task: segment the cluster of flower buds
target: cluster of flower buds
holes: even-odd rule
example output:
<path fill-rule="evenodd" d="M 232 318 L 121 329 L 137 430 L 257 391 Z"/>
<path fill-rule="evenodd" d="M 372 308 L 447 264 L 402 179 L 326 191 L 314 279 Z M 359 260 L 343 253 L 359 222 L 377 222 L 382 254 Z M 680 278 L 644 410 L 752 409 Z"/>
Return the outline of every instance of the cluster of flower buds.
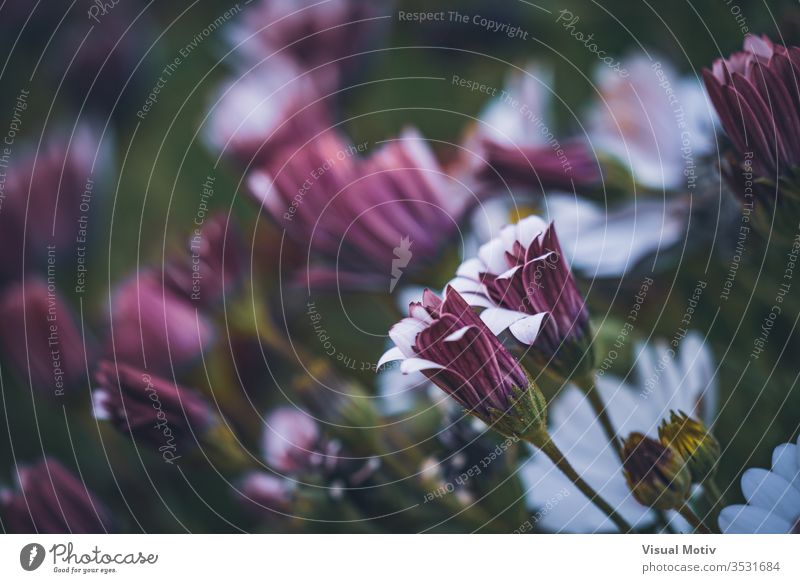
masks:
<path fill-rule="evenodd" d="M 721 453 L 719 443 L 703 423 L 682 413 L 671 412 L 670 420 L 664 420 L 659 428 L 659 439 L 655 440 L 638 433 L 632 433 L 625 441 L 623 447 L 623 468 L 628 485 L 635 498 L 643 505 L 663 510 L 681 510 L 689 498 L 691 485 L 695 483 L 704 484 L 713 477 Z"/>
<path fill-rule="evenodd" d="M 623 446 L 623 467 L 627 483 L 634 497 L 643 505 L 664 510 L 681 508 L 688 498 L 691 484 L 691 476 L 683 458 L 676 450 L 635 431 L 626 439 Z"/>

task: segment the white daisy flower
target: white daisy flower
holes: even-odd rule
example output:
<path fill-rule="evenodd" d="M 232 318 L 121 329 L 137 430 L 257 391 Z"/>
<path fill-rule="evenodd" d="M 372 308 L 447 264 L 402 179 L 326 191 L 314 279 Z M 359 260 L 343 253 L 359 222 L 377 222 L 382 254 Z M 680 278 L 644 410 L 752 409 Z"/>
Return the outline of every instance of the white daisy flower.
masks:
<path fill-rule="evenodd" d="M 656 439 L 659 422 L 674 409 L 702 419 L 710 426 L 715 408 L 716 389 L 715 370 L 712 356 L 699 333 L 690 333 L 682 342 L 677 355 L 665 342 L 639 347 L 636 363 L 636 378 L 634 384 L 609 376 L 599 376 L 597 385 L 617 433 L 624 436 L 635 430 Z M 640 504 L 633 498 L 626 484 L 620 460 L 612 448 L 583 392 L 569 385 L 549 407 L 549 427 L 555 443 L 581 476 L 635 528 L 644 528 L 652 525 L 656 516 L 651 509 Z M 560 497 L 558 504 L 550 504 L 547 513 L 542 513 L 537 525 L 546 531 L 587 533 L 616 531 L 614 524 L 584 497 L 553 465 L 546 456 L 535 453 L 520 469 L 528 506 L 533 512 L 544 507 L 561 492 L 568 491 L 569 495 Z M 671 515 L 672 526 L 680 530 L 689 530 L 683 520 Z"/>
<path fill-rule="evenodd" d="M 719 525 L 722 533 L 781 534 L 800 534 L 800 437 L 796 444 L 784 443 L 774 449 L 772 457 L 772 469 L 750 468 L 743 474 L 741 481 L 742 491 L 747 501 L 746 505 L 733 505 L 722 509 L 719 518 Z"/>
<path fill-rule="evenodd" d="M 590 111 L 588 131 L 592 146 L 598 150 L 610 154 L 629 167 L 637 183 L 652 188 L 672 190 L 679 188 L 687 182 L 684 173 L 688 163 L 701 154 L 711 151 L 714 145 L 714 114 L 699 78 L 682 77 L 668 62 L 659 60 L 656 56 L 638 54 L 622 61 L 630 76 L 623 77 L 605 67 L 599 67 L 595 79 L 599 95 Z"/>

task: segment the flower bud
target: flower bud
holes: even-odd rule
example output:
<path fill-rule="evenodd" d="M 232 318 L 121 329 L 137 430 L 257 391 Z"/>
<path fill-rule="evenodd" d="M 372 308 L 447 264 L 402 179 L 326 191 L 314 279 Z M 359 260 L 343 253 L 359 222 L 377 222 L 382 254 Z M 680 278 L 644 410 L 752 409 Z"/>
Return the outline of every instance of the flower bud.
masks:
<path fill-rule="evenodd" d="M 517 347 L 535 367 L 561 380 L 577 379 L 588 376 L 595 368 L 589 314 L 557 237 L 555 227 L 536 216 L 531 216 L 503 229 L 499 236 L 481 247 L 478 256 L 463 263 L 451 284 L 473 307 L 484 308 L 481 317 L 493 334 L 509 333 L 518 343 Z"/>
<path fill-rule="evenodd" d="M 99 388 L 93 394 L 94 415 L 98 419 L 110 421 L 118 430 L 130 435 L 133 439 L 143 441 L 157 447 L 167 463 L 172 463 L 181 456 L 180 448 L 196 446 L 198 439 L 210 429 L 215 420 L 211 407 L 202 396 L 191 390 L 176 385 L 169 381 L 152 376 L 131 366 L 102 361 L 95 375 Z"/>
<path fill-rule="evenodd" d="M 688 497 L 691 484 L 691 476 L 684 460 L 677 451 L 639 433 L 632 433 L 623 443 L 623 466 L 627 484 L 636 500 L 643 505 L 663 510 L 680 508 Z"/>
<path fill-rule="evenodd" d="M 146 271 L 123 283 L 115 292 L 112 300 L 110 330 L 111 334 L 106 350 L 117 360 L 164 375 L 172 374 L 174 370 L 184 368 L 199 359 L 204 350 L 212 344 L 215 336 L 213 325 L 206 316 L 183 295 L 162 281 L 161 274 L 154 271 Z"/>
<path fill-rule="evenodd" d="M 43 394 L 62 396 L 65 392 L 75 388 L 84 378 L 87 359 L 87 348 L 70 306 L 63 302 L 55 287 L 39 279 L 32 278 L 11 286 L 0 297 L 0 321 L 4 322 L 0 330 L 0 349 L 21 379 Z"/>
<path fill-rule="evenodd" d="M 97 500 L 82 481 L 55 459 L 45 458 L 37 464 L 19 468 L 17 473 L 18 479 L 17 491 L 0 491 L 0 511 L 5 531 L 12 533 L 67 534 L 103 533 L 111 530 L 111 521 L 107 511 Z"/>
<path fill-rule="evenodd" d="M 186 299 L 202 308 L 214 308 L 225 299 L 234 296 L 238 290 L 245 274 L 244 258 L 248 256 L 237 221 L 223 213 L 218 213 L 206 219 L 202 228 L 195 231 L 189 241 L 187 254 L 169 264 L 165 270 L 165 280 L 169 282 L 174 289 L 184 295 Z"/>
<path fill-rule="evenodd" d="M 527 438 L 546 434 L 546 400 L 520 364 L 507 350 L 457 291 L 448 286 L 443 300 L 426 289 L 421 301 L 410 304 L 409 317 L 394 326 L 389 333 L 396 346 L 385 354 L 378 364 L 378 368 L 392 360 L 402 360 L 401 371 L 406 374 L 421 371 L 469 412 L 505 435 Z"/>
<path fill-rule="evenodd" d="M 719 443 L 702 421 L 688 417 L 684 412 L 676 413 L 672 411 L 669 422 L 665 419 L 659 429 L 659 439 L 664 446 L 669 447 L 678 452 L 684 459 L 691 473 L 693 482 L 698 483 L 714 474 L 721 452 Z"/>

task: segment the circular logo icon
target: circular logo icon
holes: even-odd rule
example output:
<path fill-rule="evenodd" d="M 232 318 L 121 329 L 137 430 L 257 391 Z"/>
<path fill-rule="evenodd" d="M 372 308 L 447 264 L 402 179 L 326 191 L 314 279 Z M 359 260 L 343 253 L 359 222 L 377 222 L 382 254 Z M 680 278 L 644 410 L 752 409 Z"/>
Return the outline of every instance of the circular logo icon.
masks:
<path fill-rule="evenodd" d="M 27 571 L 33 571 L 40 567 L 44 560 L 46 552 L 43 546 L 37 543 L 30 543 L 23 547 L 20 553 L 20 563 L 23 569 Z"/>

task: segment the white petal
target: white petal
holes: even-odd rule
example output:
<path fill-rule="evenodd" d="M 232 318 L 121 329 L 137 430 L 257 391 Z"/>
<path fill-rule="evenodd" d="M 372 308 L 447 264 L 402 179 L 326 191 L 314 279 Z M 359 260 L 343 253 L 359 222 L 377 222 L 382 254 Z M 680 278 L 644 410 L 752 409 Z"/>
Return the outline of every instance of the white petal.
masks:
<path fill-rule="evenodd" d="M 483 311 L 480 315 L 481 319 L 487 326 L 493 334 L 498 335 L 502 333 L 517 321 L 527 317 L 528 315 L 524 313 L 510 310 L 503 308 L 490 308 Z"/>
<path fill-rule="evenodd" d="M 787 443 L 780 445 L 774 449 L 772 457 L 772 471 L 781 476 L 791 483 L 800 491 L 800 480 L 798 462 L 797 445 Z"/>
<path fill-rule="evenodd" d="M 531 345 L 535 342 L 547 313 L 542 313 L 523 318 L 513 323 L 509 328 L 513 336 L 521 343 L 527 345 Z"/>
<path fill-rule="evenodd" d="M 474 327 L 469 325 L 463 327 L 447 336 L 443 341 L 446 342 L 454 342 L 462 339 L 467 332 Z"/>
<path fill-rule="evenodd" d="M 394 343 L 403 353 L 406 357 L 410 357 L 414 356 L 413 346 L 419 333 L 425 329 L 425 324 L 417 319 L 411 318 L 405 318 L 393 326 L 389 332 L 389 336 Z"/>
<path fill-rule="evenodd" d="M 417 304 L 413 304 L 410 308 L 409 312 L 411 317 L 420 321 L 428 325 L 433 324 L 433 319 L 428 312 L 423 306 Z"/>
<path fill-rule="evenodd" d="M 508 265 L 505 256 L 506 250 L 503 242 L 499 239 L 494 239 L 480 247 L 478 254 L 481 261 L 486 265 L 486 272 L 496 275 L 508 269 Z"/>
<path fill-rule="evenodd" d="M 457 276 L 478 281 L 481 273 L 486 271 L 486 265 L 479 258 L 471 258 L 460 265 L 456 272 Z"/>
<path fill-rule="evenodd" d="M 111 414 L 107 402 L 108 396 L 103 389 L 97 389 L 92 394 L 92 404 L 93 414 L 96 420 L 106 421 L 111 419 Z"/>
<path fill-rule="evenodd" d="M 450 281 L 448 285 L 452 287 L 462 295 L 465 293 L 483 293 L 486 287 L 479 281 L 464 277 L 457 277 Z"/>
<path fill-rule="evenodd" d="M 722 532 L 732 534 L 782 534 L 789 533 L 792 527 L 790 523 L 762 508 L 742 505 L 733 505 L 725 508 L 720 512 L 719 525 Z"/>
<path fill-rule="evenodd" d="M 775 473 L 759 468 L 754 468 L 746 471 L 742 477 L 741 483 L 743 493 L 750 504 L 763 508 L 780 516 L 790 521 L 796 521 L 800 516 L 800 491 L 796 490 L 787 480 Z"/>
<path fill-rule="evenodd" d="M 499 279 L 512 279 L 513 277 L 522 267 L 518 265 L 508 269 L 496 276 Z"/>
<path fill-rule="evenodd" d="M 384 353 L 379 360 L 377 364 L 377 368 L 379 369 L 386 363 L 404 359 L 405 357 L 404 353 L 399 347 L 395 346 Z"/>
<path fill-rule="evenodd" d="M 516 239 L 524 248 L 528 248 L 536 237 L 545 231 L 547 227 L 547 223 L 538 216 L 532 215 L 521 220 L 517 224 Z"/>
<path fill-rule="evenodd" d="M 426 370 L 433 370 L 444 369 L 445 367 L 427 359 L 417 358 L 408 358 L 401 363 L 400 371 L 404 374 L 409 374 Z"/>
<path fill-rule="evenodd" d="M 462 296 L 462 297 L 470 306 L 475 307 L 492 308 L 495 306 L 488 298 L 481 294 L 469 293 L 463 293 L 459 292 Z"/>

